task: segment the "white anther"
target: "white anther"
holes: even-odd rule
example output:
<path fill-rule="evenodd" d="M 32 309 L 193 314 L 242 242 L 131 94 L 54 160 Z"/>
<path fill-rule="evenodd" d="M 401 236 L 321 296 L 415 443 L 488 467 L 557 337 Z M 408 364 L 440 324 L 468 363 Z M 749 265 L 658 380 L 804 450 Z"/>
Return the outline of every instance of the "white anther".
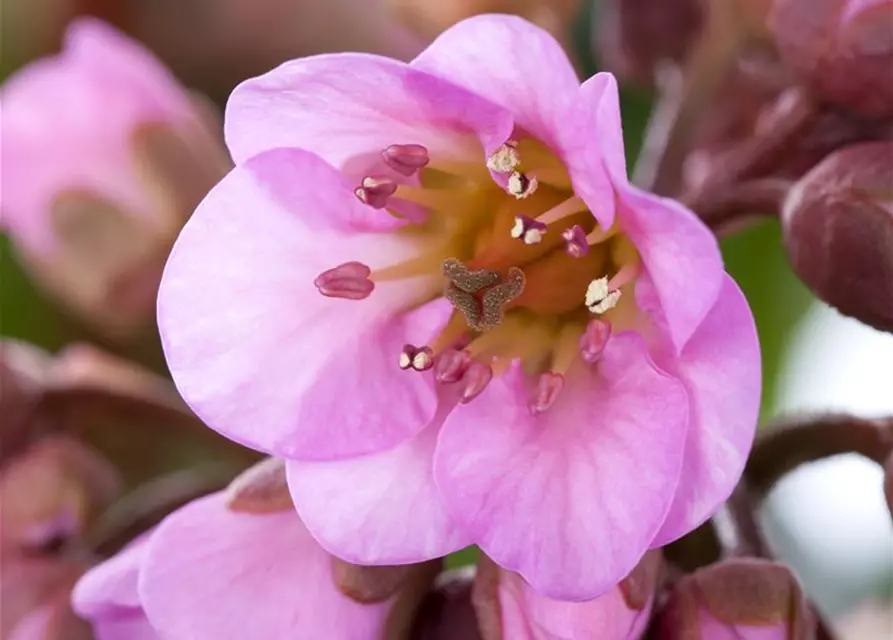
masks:
<path fill-rule="evenodd" d="M 607 276 L 591 281 L 587 289 L 585 297 L 585 304 L 591 313 L 598 314 L 602 314 L 617 306 L 622 293 L 618 290 L 610 291 L 608 287 L 608 281 Z"/>
<path fill-rule="evenodd" d="M 510 234 L 513 239 L 518 239 L 522 238 L 525 234 L 526 226 L 523 219 L 519 217 L 515 217 L 514 224 L 510 231 Z"/>
<path fill-rule="evenodd" d="M 535 192 L 538 186 L 538 180 L 534 177 L 529 177 L 525 174 L 515 170 L 508 179 L 508 192 L 518 199 L 522 199 L 526 198 Z"/>
<path fill-rule="evenodd" d="M 508 173 L 512 171 L 520 165 L 520 156 L 517 150 L 516 145 L 513 141 L 509 141 L 503 144 L 492 154 L 487 159 L 486 166 L 491 170 L 497 173 Z"/>
<path fill-rule="evenodd" d="M 430 369 L 434 363 L 433 358 L 430 352 L 426 350 L 420 350 L 412 357 L 412 368 L 417 371 L 421 372 Z"/>
<path fill-rule="evenodd" d="M 523 242 L 527 245 L 531 245 L 538 244 L 542 241 L 543 233 L 539 229 L 531 228 L 525 232 L 523 238 Z"/>
<path fill-rule="evenodd" d="M 413 362 L 414 358 L 408 353 L 405 351 L 399 355 L 398 365 L 401 370 L 407 370 L 413 366 Z"/>

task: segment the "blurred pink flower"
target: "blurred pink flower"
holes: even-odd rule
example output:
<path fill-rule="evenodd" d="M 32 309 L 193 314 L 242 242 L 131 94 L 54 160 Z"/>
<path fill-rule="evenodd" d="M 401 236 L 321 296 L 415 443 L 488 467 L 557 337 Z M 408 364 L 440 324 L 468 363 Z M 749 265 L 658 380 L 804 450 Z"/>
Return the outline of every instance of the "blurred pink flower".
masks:
<path fill-rule="evenodd" d="M 90 570 L 75 587 L 72 598 L 75 610 L 93 623 L 98 640 L 153 640 L 157 638 L 192 640 L 235 638 L 242 640 L 278 638 L 337 638 L 347 640 L 368 640 L 381 634 L 395 599 L 363 605 L 340 592 L 334 578 L 332 558 L 313 540 L 293 510 L 262 514 L 229 511 L 226 505 L 226 494 L 219 493 L 192 502 L 169 516 L 155 529 L 106 562 Z"/>
<path fill-rule="evenodd" d="M 556 40 L 528 22 L 504 16 L 482 16 L 453 26 L 409 65 L 367 55 L 343 54 L 293 61 L 236 89 L 227 108 L 226 134 L 238 166 L 209 194 L 185 228 L 166 267 L 159 298 L 159 320 L 169 366 L 184 397 L 209 425 L 237 442 L 287 458 L 291 495 L 306 526 L 328 551 L 356 564 L 403 564 L 438 557 L 472 543 L 548 597 L 585 601 L 605 592 L 631 571 L 649 548 L 665 545 L 705 521 L 728 495 L 739 477 L 754 433 L 760 388 L 759 352 L 751 314 L 735 283 L 724 272 L 715 238 L 688 209 L 632 187 L 627 179 L 616 82 L 606 73 L 581 84 Z"/>
<path fill-rule="evenodd" d="M 2 181 L 2 226 L 40 280 L 64 301 L 100 325 L 113 331 L 151 320 L 155 294 L 163 260 L 175 235 L 198 201 L 226 170 L 228 163 L 196 103 L 149 52 L 99 21 L 81 18 L 70 27 L 61 54 L 35 62 L 13 75 L 2 87 L 3 168 Z"/>

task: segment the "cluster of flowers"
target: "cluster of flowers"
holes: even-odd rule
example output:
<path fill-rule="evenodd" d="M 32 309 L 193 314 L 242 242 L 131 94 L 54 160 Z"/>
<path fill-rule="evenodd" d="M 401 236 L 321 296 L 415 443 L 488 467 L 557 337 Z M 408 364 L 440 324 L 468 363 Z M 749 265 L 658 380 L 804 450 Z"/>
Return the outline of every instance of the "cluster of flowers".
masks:
<path fill-rule="evenodd" d="M 801 178 L 811 145 L 781 153 L 778 145 L 834 118 L 862 136 L 881 136 L 890 122 L 883 91 L 851 93 L 806 75 L 818 62 L 788 65 L 803 76 L 796 104 L 780 90 L 749 116 L 768 132 L 756 147 L 748 136 L 694 137 L 676 193 L 702 213 L 633 185 L 628 179 L 616 80 L 604 72 L 581 83 L 559 43 L 545 31 L 519 18 L 487 14 L 453 25 L 410 63 L 347 52 L 295 60 L 238 86 L 226 106 L 224 150 L 209 107 L 190 95 L 140 46 L 95 20 L 72 25 L 62 54 L 19 71 L 3 88 L 3 224 L 35 278 L 81 316 L 120 340 L 142 331 L 155 306 L 167 363 L 188 409 L 153 375 L 88 351 L 49 357 L 17 343 L 4 344 L 3 519 L 3 592 L 20 594 L 0 622 L 3 638 L 193 639 L 212 638 L 481 638 L 488 640 L 635 638 L 811 637 L 815 621 L 790 570 L 764 559 L 733 559 L 684 575 L 660 550 L 706 524 L 737 487 L 753 443 L 760 398 L 760 356 L 753 318 L 739 289 L 724 271 L 711 219 L 744 209 L 783 179 L 784 228 L 792 258 L 805 280 L 840 309 L 886 329 L 893 316 L 889 280 L 868 273 L 840 297 L 825 250 L 890 274 L 891 211 L 881 198 L 893 177 L 880 160 L 890 141 L 838 149 L 852 139 L 835 137 L 833 154 Z M 865 11 L 893 15 L 891 2 L 829 2 L 827 19 L 846 32 Z M 796 1 L 778 1 L 772 15 L 782 56 L 807 59 L 783 38 Z M 476 572 L 442 572 L 442 558 L 474 544 L 481 552 Z M 730 23 L 711 14 L 688 38 L 713 44 Z M 185 450 L 216 462 L 213 468 L 160 472 Z M 145 426 L 116 437 L 109 423 L 175 425 L 147 436 Z M 838 243 L 816 242 L 814 226 L 844 224 Z M 38 500 L 14 498 L 25 485 L 39 487 Z M 269 456 L 228 481 L 256 457 L 233 442 Z M 124 487 L 142 486 L 130 502 L 119 500 Z"/>

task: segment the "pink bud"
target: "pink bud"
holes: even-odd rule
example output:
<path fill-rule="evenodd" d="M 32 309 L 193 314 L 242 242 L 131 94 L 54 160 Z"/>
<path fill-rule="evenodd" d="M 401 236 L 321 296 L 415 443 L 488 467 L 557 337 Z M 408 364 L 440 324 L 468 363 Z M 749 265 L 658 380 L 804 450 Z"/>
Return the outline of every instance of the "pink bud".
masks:
<path fill-rule="evenodd" d="M 806 83 L 827 100 L 868 115 L 882 117 L 893 114 L 893 84 L 889 81 L 893 65 L 893 0 L 776 0 L 770 18 L 770 24 L 783 59 Z"/>
<path fill-rule="evenodd" d="M 44 288 L 112 338 L 125 339 L 154 322 L 155 299 L 160 273 L 174 237 L 199 201 L 226 172 L 230 163 L 203 110 L 148 51 L 97 20 L 85 18 L 74 23 L 67 33 L 62 53 L 27 66 L 12 76 L 2 87 L 4 163 L 2 202 L 3 224 L 20 256 Z"/>
<path fill-rule="evenodd" d="M 791 191 L 784 206 L 782 220 L 785 245 L 793 268 L 816 295 L 842 312 L 882 330 L 893 331 L 893 239 L 893 155 L 893 142 L 879 142 L 850 146 L 831 155 L 801 179 Z"/>
<path fill-rule="evenodd" d="M 685 640 L 689 638 L 741 638 L 745 640 L 786 640 L 812 637 L 815 620 L 796 577 L 787 567 L 761 559 L 745 558 L 712 565 L 682 578 L 676 585 L 665 605 L 658 614 L 655 637 L 659 640 Z"/>

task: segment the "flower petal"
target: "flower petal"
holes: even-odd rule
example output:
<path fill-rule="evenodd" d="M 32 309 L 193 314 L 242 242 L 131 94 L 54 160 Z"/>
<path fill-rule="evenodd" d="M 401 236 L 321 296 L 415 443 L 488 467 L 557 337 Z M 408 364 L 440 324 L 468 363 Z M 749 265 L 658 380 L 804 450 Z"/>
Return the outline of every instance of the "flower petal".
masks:
<path fill-rule="evenodd" d="M 444 402 L 431 424 L 417 436 L 388 451 L 350 460 L 327 462 L 288 462 L 287 467 L 289 487 L 298 512 L 315 538 L 332 554 L 356 564 L 404 564 L 438 558 L 471 544 L 472 540 L 457 527 L 448 514 L 433 479 L 433 454 L 440 426 L 455 402 Z"/>
<path fill-rule="evenodd" d="M 666 519 L 652 546 L 663 546 L 689 532 L 710 517 L 729 496 L 740 477 L 753 441 L 759 413 L 761 382 L 759 345 L 753 318 L 744 296 L 731 278 L 726 275 L 716 303 L 689 342 L 675 364 L 658 360 L 658 364 L 675 375 L 686 385 L 691 401 L 692 420 L 686 439 L 683 468 L 675 499 Z"/>
<path fill-rule="evenodd" d="M 679 476 L 687 418 L 687 400 L 682 384 L 658 371 L 650 361 L 641 338 L 633 333 L 620 333 L 610 341 L 599 364 L 590 370 L 581 365 L 568 374 L 566 387 L 553 407 L 538 417 L 530 416 L 522 375 L 517 368 L 493 381 L 480 397 L 447 417 L 435 453 L 435 478 L 449 510 L 488 555 L 503 568 L 519 572 L 541 595 L 567 600 L 587 600 L 602 594 L 630 572 L 640 559 L 662 523 Z"/>
<path fill-rule="evenodd" d="M 425 344 L 450 314 L 446 306 L 430 305 L 396 318 L 393 313 L 423 299 L 440 283 L 423 278 L 380 284 L 367 300 L 356 301 L 323 297 L 312 283 L 320 272 L 355 259 L 375 268 L 413 257 L 419 249 L 405 237 L 364 232 L 370 215 L 384 215 L 358 203 L 342 175 L 309 152 L 284 148 L 262 154 L 232 171 L 203 201 L 180 235 L 166 267 L 159 295 L 159 323 L 168 364 L 183 397 L 209 426 L 241 444 L 290 458 L 329 459 L 385 450 L 421 431 L 434 415 L 437 401 L 432 378 L 401 371 L 395 364 L 404 343 Z"/>
<path fill-rule="evenodd" d="M 141 607 L 137 587 L 138 576 L 146 551 L 147 534 L 139 538 L 109 559 L 86 572 L 77 583 L 72 592 L 72 606 L 79 615 L 92 620 L 98 618 L 129 614 Z"/>
<path fill-rule="evenodd" d="M 231 95 L 226 111 L 226 136 L 227 144 L 237 164 L 260 152 L 279 147 L 297 147 L 311 150 L 341 169 L 352 159 L 378 153 L 390 145 L 410 143 L 426 145 L 431 153 L 463 158 L 475 150 L 474 135 L 489 154 L 510 136 L 514 124 L 508 111 L 443 79 L 393 60 L 365 54 L 343 53 L 316 56 L 288 62 L 262 76 L 243 82 Z"/>
<path fill-rule="evenodd" d="M 565 125 L 566 140 L 563 146 L 567 149 L 565 160 L 575 193 L 584 201 L 602 226 L 608 229 L 615 221 L 615 182 L 620 189 L 628 183 L 618 91 L 615 77 L 609 73 L 599 73 L 583 83 L 579 90 L 572 125 Z"/>
<path fill-rule="evenodd" d="M 716 238 L 696 215 L 677 201 L 648 193 L 627 185 L 618 195 L 618 213 L 620 224 L 638 249 L 645 270 L 653 282 L 672 341 L 677 353 L 681 351 L 714 306 L 723 284 L 724 271 L 722 259 Z"/>
<path fill-rule="evenodd" d="M 94 622 L 93 628 L 96 640 L 162 640 L 140 609 L 139 610 L 127 615 L 122 615 Z"/>
<path fill-rule="evenodd" d="M 580 83 L 575 71 L 561 45 L 546 31 L 519 17 L 504 15 L 481 15 L 464 20 L 444 32 L 410 64 L 414 68 L 429 72 L 466 88 L 509 110 L 515 117 L 516 124 L 553 148 L 560 149 L 561 143 L 560 129 L 567 124 L 567 114 L 573 109 Z"/>
<path fill-rule="evenodd" d="M 332 559 L 315 542 L 293 511 L 261 515 L 230 512 L 224 506 L 225 494 L 219 493 L 191 503 L 167 518 L 158 528 L 150 540 L 143 570 L 140 575 L 139 588 L 147 616 L 162 637 L 172 640 L 215 640 L 219 638 L 237 638 L 241 640 L 268 640 L 272 638 L 337 638 L 347 640 L 366 640 L 380 633 L 388 605 L 362 605 L 351 600 L 338 591 L 332 576 Z"/>

